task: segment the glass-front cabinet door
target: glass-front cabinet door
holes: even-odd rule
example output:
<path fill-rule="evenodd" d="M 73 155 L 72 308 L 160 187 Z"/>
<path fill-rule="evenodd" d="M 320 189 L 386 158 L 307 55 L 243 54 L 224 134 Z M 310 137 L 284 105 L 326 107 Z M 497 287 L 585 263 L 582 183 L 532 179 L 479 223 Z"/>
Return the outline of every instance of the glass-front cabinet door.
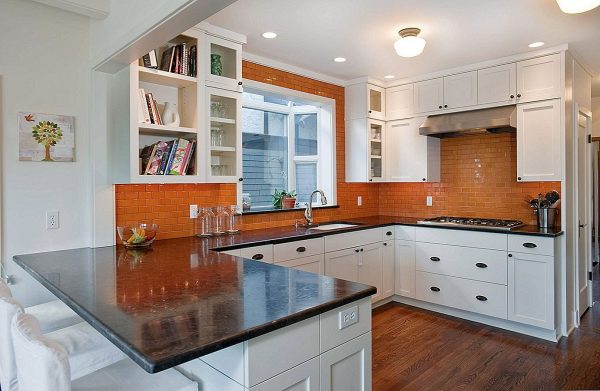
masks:
<path fill-rule="evenodd" d="M 209 182 L 226 183 L 237 182 L 241 176 L 241 93 L 214 88 L 207 88 L 208 117 L 207 137 L 208 155 L 207 169 Z"/>
<path fill-rule="evenodd" d="M 384 180 L 384 131 L 385 123 L 377 120 L 369 120 L 369 127 L 368 135 L 369 154 L 368 158 L 369 164 L 369 169 L 368 174 L 370 183 Z"/>
<path fill-rule="evenodd" d="M 234 91 L 241 91 L 242 85 L 242 45 L 220 38 L 212 36 L 207 36 L 207 49 L 204 54 L 209 57 L 206 61 L 206 79 L 207 85 Z"/>

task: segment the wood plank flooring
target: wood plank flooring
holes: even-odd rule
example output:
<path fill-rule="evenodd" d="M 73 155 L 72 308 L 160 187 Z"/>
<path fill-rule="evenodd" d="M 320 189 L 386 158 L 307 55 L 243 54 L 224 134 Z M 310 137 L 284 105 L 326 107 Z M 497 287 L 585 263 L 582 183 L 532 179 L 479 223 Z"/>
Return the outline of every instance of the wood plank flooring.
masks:
<path fill-rule="evenodd" d="M 374 310 L 373 317 L 373 391 L 398 390 L 529 390 L 600 389 L 600 303 L 596 303 L 582 318 L 582 325 L 567 339 L 563 337 L 558 344 L 463 320 L 396 303 L 390 303 Z"/>

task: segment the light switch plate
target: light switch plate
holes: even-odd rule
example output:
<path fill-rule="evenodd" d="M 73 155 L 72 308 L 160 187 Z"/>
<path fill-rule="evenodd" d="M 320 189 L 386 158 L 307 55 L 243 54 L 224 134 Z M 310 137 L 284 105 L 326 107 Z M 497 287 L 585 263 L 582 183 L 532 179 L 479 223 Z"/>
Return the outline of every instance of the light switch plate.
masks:
<path fill-rule="evenodd" d="M 357 206 L 362 206 L 362 196 L 358 196 L 357 199 Z"/>
<path fill-rule="evenodd" d="M 189 215 L 190 219 L 194 219 L 198 217 L 198 205 L 193 204 L 189 206 Z"/>
<path fill-rule="evenodd" d="M 426 205 L 428 206 L 432 206 L 433 204 L 432 196 L 427 196 L 426 201 Z"/>
<path fill-rule="evenodd" d="M 354 306 L 339 312 L 339 329 L 341 330 L 354 324 L 358 323 L 359 317 L 358 306 Z"/>

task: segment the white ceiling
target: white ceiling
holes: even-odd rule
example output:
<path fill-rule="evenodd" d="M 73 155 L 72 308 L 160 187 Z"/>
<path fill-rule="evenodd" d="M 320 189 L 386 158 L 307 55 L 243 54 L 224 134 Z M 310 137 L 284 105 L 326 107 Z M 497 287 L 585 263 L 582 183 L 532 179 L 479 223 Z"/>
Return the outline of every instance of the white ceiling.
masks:
<path fill-rule="evenodd" d="M 595 73 L 600 71 L 600 7 L 584 14 L 568 15 L 561 12 L 554 0 L 309 0 L 239 0 L 208 19 L 210 23 L 247 35 L 248 41 L 244 51 L 344 80 L 365 76 L 380 78 L 390 73 L 399 78 L 418 75 L 529 51 L 528 44 L 535 41 L 544 41 L 547 47 L 567 43 Z M 405 27 L 418 27 L 422 29 L 421 36 L 428 41 L 423 55 L 409 59 L 398 57 L 392 46 L 398 30 Z M 274 31 L 280 36 L 269 41 L 259 36 L 266 31 Z M 339 55 L 348 59 L 346 63 L 335 63 L 331 60 Z"/>

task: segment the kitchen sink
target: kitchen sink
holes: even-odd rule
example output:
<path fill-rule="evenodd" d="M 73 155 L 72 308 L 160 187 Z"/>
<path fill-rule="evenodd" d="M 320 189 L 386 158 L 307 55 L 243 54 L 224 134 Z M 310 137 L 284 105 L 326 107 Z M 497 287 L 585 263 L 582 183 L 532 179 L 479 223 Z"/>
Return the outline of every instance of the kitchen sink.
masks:
<path fill-rule="evenodd" d="M 321 225 L 311 228 L 313 230 L 325 230 L 323 231 L 330 230 L 334 230 L 339 229 L 350 228 L 358 226 L 360 224 L 342 223 L 328 223 L 330 224 L 325 224 Z"/>

